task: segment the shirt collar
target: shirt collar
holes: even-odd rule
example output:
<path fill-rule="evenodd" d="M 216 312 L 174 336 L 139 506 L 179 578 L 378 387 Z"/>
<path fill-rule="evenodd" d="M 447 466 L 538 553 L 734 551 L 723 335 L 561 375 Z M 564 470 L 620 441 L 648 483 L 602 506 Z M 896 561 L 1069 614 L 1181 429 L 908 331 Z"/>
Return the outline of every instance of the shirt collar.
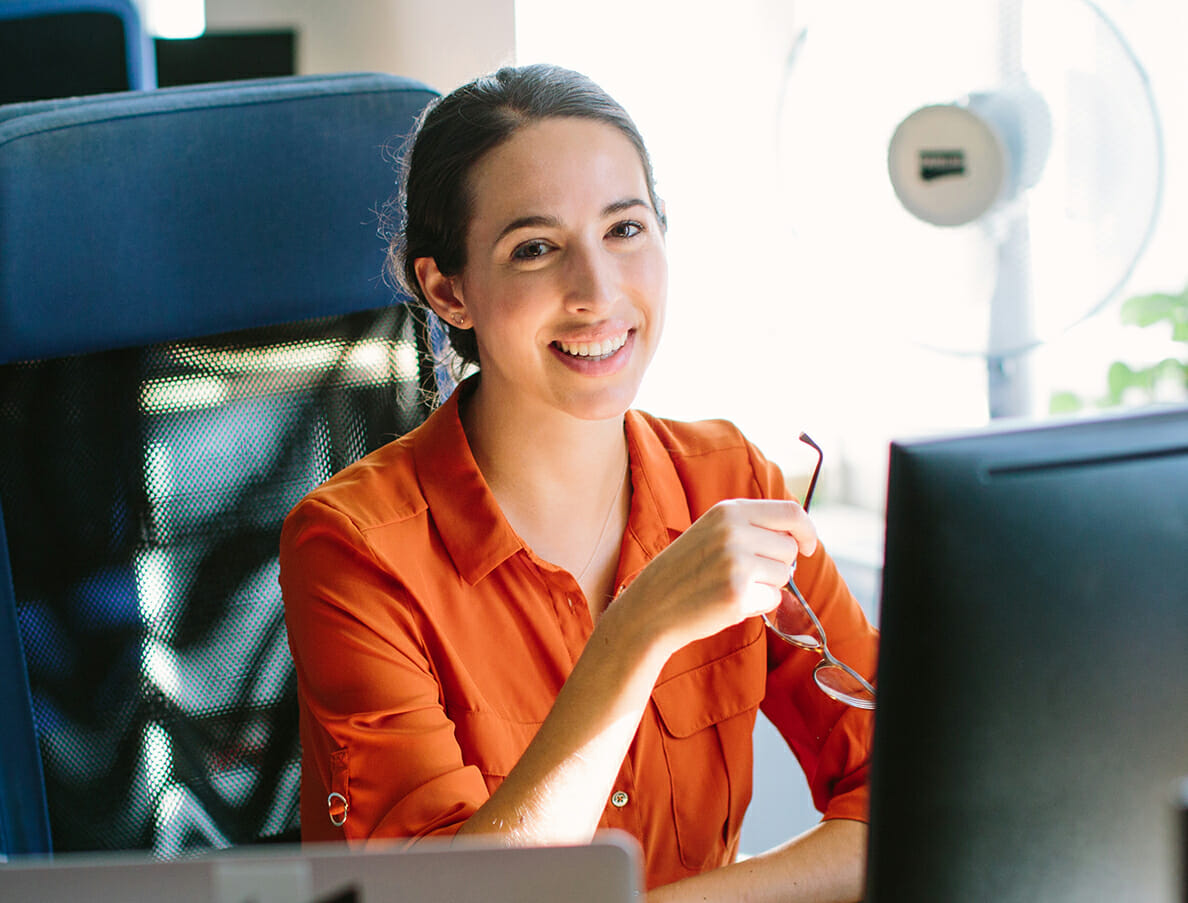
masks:
<path fill-rule="evenodd" d="M 685 490 L 669 450 L 662 437 L 663 423 L 642 412 L 628 411 L 625 426 L 631 465 L 633 490 L 632 504 L 619 565 L 619 583 L 624 584 L 633 579 L 648 563 L 691 525 L 692 521 Z"/>
<path fill-rule="evenodd" d="M 524 546 L 507 521 L 479 469 L 461 423 L 458 403 L 473 391 L 477 381 L 468 378 L 410 437 L 419 481 L 437 531 L 459 574 L 472 586 L 487 575 Z M 636 411 L 627 411 L 625 425 L 633 488 L 632 502 L 619 565 L 619 581 L 624 584 L 634 578 L 642 568 L 692 524 L 685 491 L 671 456 L 660 434 L 662 422 Z"/>
<path fill-rule="evenodd" d="M 421 487 L 439 535 L 459 574 L 472 586 L 500 564 L 524 546 L 505 518 L 476 463 L 459 417 L 459 400 L 473 392 L 476 380 L 468 379 L 459 385 L 451 395 L 416 431 L 413 438 L 413 454 Z"/>

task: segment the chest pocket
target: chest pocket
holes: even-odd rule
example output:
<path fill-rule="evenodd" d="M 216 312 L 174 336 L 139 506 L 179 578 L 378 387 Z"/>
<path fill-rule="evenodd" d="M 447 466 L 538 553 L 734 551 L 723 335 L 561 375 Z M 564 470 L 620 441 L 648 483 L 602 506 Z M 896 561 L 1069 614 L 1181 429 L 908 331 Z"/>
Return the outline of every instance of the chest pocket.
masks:
<path fill-rule="evenodd" d="M 674 823 L 683 866 L 698 871 L 719 866 L 738 834 L 751 794 L 752 766 L 752 735 L 757 709 L 764 696 L 766 681 L 766 649 L 761 621 L 755 619 L 709 640 L 716 645 L 731 637 L 731 651 L 660 681 L 651 695 L 663 728 L 661 737 L 670 780 Z M 697 643 L 680 653 L 694 653 Z"/>
<path fill-rule="evenodd" d="M 449 712 L 464 762 L 477 768 L 482 774 L 489 794 L 494 792 L 518 761 L 540 727 L 540 722 L 523 722 L 511 720 L 494 713 L 457 710 Z"/>

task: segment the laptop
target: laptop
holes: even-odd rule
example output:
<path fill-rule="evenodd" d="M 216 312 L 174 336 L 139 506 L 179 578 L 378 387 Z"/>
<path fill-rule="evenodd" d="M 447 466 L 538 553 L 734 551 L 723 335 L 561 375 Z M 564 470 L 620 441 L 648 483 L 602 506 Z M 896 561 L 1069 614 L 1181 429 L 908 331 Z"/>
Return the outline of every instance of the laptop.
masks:
<path fill-rule="evenodd" d="M 146 853 L 61 854 L 51 859 L 28 858 L 0 865 L 0 900 L 36 900 L 44 903 L 136 903 L 142 901 L 177 903 L 416 903 L 517 903 L 564 900 L 568 903 L 627 903 L 637 898 L 643 884 L 639 848 L 631 836 L 610 831 L 600 833 L 590 845 L 507 849 L 479 843 L 423 842 L 408 850 L 376 842 L 359 849 L 336 844 L 239 848 L 178 860 L 159 860 Z"/>

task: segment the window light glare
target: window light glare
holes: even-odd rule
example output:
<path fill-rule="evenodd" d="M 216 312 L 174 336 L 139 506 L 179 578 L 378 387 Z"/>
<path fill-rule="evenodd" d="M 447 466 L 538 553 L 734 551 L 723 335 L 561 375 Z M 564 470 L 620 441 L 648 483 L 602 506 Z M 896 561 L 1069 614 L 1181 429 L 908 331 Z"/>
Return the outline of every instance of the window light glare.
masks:
<path fill-rule="evenodd" d="M 200 37 L 206 29 L 205 0 L 142 0 L 142 9 L 147 30 L 156 37 L 168 39 L 190 39 Z"/>

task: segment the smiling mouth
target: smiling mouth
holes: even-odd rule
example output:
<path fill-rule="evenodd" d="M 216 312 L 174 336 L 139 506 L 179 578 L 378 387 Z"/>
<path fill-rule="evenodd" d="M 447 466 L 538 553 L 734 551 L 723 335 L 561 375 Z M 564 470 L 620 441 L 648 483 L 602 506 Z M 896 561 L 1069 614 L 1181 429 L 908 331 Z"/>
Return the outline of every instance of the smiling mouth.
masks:
<path fill-rule="evenodd" d="M 614 354 L 626 344 L 629 333 L 624 334 L 598 342 L 575 342 L 557 341 L 552 344 L 564 353 L 573 357 L 588 360 L 599 360 L 607 358 Z"/>

